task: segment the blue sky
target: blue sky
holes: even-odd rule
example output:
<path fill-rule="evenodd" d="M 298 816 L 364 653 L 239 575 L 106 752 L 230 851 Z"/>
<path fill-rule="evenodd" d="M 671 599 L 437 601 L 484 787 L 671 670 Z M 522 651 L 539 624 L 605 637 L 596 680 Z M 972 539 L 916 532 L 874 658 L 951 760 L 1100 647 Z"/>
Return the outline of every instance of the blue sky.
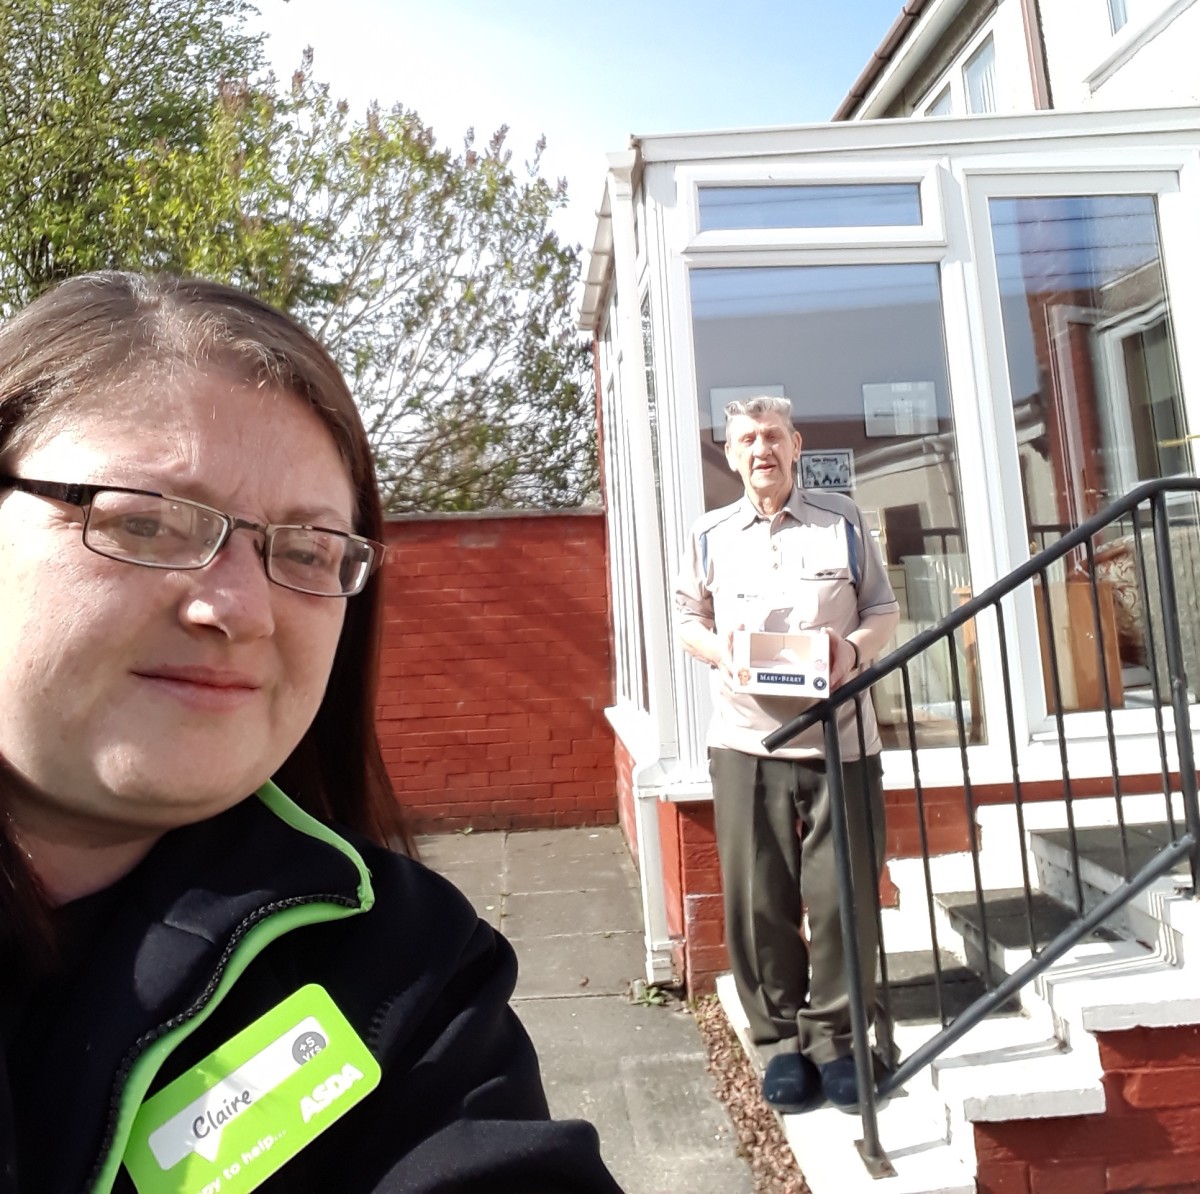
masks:
<path fill-rule="evenodd" d="M 517 160 L 528 156 L 539 134 L 548 137 L 544 174 L 567 177 L 571 203 L 557 227 L 566 238 L 589 245 L 606 167 L 604 153 L 626 148 L 630 134 L 803 123 L 828 119 L 904 5 L 900 0 L 606 0 L 589 4 L 553 0 L 258 0 L 272 65 L 287 78 L 306 44 L 315 47 L 315 74 L 357 110 L 372 100 L 415 108 L 443 142 L 457 145 L 469 126 L 483 139 L 502 123 L 511 126 L 509 144 Z"/>

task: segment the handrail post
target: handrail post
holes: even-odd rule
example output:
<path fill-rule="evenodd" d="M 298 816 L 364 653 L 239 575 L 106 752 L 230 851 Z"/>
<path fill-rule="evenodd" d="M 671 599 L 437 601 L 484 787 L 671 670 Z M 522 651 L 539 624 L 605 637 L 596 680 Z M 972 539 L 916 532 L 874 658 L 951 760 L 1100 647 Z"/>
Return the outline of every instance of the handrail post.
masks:
<path fill-rule="evenodd" d="M 1196 842 L 1189 857 L 1193 898 L 1200 898 L 1200 888 L 1197 884 L 1200 873 L 1200 800 L 1197 793 L 1197 779 L 1190 723 L 1186 671 L 1178 622 L 1178 606 L 1171 555 L 1170 528 L 1165 494 L 1160 491 L 1152 496 L 1153 531 L 1163 622 L 1164 642 L 1179 763 L 1181 794 L 1187 831 Z"/>
<path fill-rule="evenodd" d="M 863 1138 L 858 1147 L 868 1171 L 877 1178 L 893 1171 L 880 1142 L 876 1109 L 876 1093 L 858 938 L 858 921 L 853 879 L 840 740 L 837 715 L 830 715 L 824 723 L 827 796 L 829 801 L 843 945 L 847 979 L 852 1038 Z"/>

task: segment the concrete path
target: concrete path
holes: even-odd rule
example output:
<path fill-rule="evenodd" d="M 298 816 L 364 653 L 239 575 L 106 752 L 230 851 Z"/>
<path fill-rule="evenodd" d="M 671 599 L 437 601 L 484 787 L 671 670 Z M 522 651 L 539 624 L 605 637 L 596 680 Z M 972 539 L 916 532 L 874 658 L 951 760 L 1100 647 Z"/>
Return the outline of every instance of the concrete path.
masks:
<path fill-rule="evenodd" d="M 518 952 L 521 968 L 514 1006 L 538 1048 L 551 1111 L 557 1118 L 584 1117 L 597 1126 L 604 1158 L 627 1194 L 753 1194 L 750 1166 L 736 1154 L 736 1136 L 706 1072 L 706 1052 L 693 1019 L 684 1009 L 631 1003 L 630 982 L 643 976 L 642 922 L 637 876 L 618 828 L 441 835 L 420 839 L 423 861 L 455 882 L 488 921 L 507 935 Z"/>

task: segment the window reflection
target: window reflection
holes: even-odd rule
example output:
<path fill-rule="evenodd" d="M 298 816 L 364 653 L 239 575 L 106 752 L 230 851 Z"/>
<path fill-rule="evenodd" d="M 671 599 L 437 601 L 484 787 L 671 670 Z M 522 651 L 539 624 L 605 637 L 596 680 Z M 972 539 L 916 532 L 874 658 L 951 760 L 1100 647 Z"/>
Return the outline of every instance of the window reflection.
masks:
<path fill-rule="evenodd" d="M 929 117 L 953 115 L 953 103 L 949 86 L 943 89 L 939 95 L 925 110 L 925 115 Z"/>
<path fill-rule="evenodd" d="M 706 186 L 699 189 L 700 230 L 875 227 L 886 226 L 919 226 L 922 221 L 919 188 L 916 183 L 892 184 L 729 186 Z"/>
<path fill-rule="evenodd" d="M 989 36 L 980 48 L 964 66 L 963 75 L 967 112 L 971 114 L 993 113 L 997 111 L 995 53 L 993 38 Z"/>
<path fill-rule="evenodd" d="M 1149 195 L 993 199 L 989 205 L 1031 553 L 1043 548 L 1145 480 L 1190 471 L 1190 453 L 1161 258 L 1155 198 Z M 1068 559 L 1048 578 L 1050 613 L 1040 613 L 1043 659 L 1048 673 L 1051 637 L 1059 664 L 1059 691 L 1064 711 L 1100 708 L 1106 682 L 1117 704 L 1145 703 L 1149 681 L 1147 639 L 1139 572 L 1138 528 L 1121 524 L 1102 535 L 1095 551 L 1100 633 L 1092 612 L 1091 573 L 1084 552 Z M 1193 513 L 1180 509 L 1173 534 L 1177 565 L 1189 577 L 1200 574 L 1200 554 Z M 1188 675 L 1200 675 L 1200 630 L 1194 625 L 1185 628 Z M 1053 677 L 1047 675 L 1047 704 L 1055 704 Z M 1146 582 L 1153 589 L 1156 580 L 1147 569 Z M 1103 642 L 1102 659 L 1096 656 L 1096 642 Z"/>
<path fill-rule="evenodd" d="M 800 460 L 805 484 L 831 486 L 849 494 L 863 510 L 878 539 L 902 611 L 896 644 L 937 622 L 971 594 L 944 344 L 939 271 L 933 264 L 693 269 L 690 278 L 706 509 L 736 501 L 742 488 L 725 461 L 720 413 L 726 391 L 744 386 L 789 396 L 812 468 Z M 919 746 L 953 742 L 956 731 L 949 649 L 920 655 L 910 675 Z M 886 746 L 905 745 L 908 737 L 899 675 L 877 686 L 874 697 Z M 957 657 L 965 720 L 972 740 L 983 741 L 982 714 L 969 634 Z"/>

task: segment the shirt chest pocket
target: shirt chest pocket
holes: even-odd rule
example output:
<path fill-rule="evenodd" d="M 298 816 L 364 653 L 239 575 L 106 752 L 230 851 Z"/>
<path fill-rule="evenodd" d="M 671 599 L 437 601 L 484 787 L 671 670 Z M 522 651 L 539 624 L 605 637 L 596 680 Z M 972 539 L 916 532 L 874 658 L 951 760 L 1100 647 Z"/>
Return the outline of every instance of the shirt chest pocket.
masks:
<path fill-rule="evenodd" d="M 842 521 L 827 527 L 807 528 L 783 547 L 784 569 L 794 579 L 807 581 L 854 581 L 851 546 L 847 537 L 846 523 Z"/>
<path fill-rule="evenodd" d="M 787 586 L 793 597 L 795 605 L 794 613 L 800 626 L 822 626 L 838 620 L 836 612 L 849 596 L 853 594 L 854 573 L 845 535 L 841 527 L 813 529 L 785 569 Z"/>

